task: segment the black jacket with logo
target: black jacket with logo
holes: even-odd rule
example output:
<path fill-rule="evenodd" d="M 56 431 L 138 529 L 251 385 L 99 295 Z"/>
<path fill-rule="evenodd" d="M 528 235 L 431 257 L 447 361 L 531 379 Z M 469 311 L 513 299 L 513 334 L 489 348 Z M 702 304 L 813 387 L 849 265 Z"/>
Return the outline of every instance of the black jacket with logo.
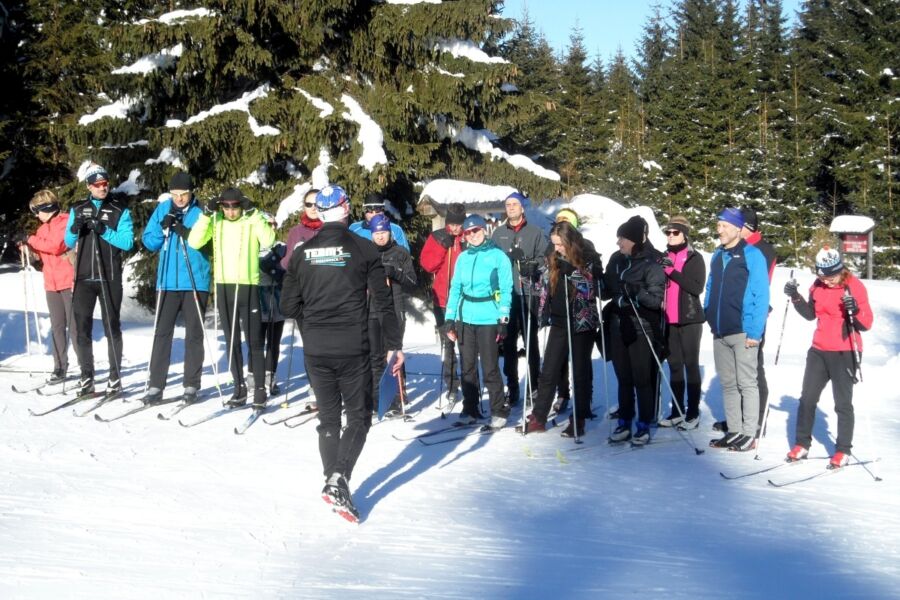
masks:
<path fill-rule="evenodd" d="M 284 316 L 297 320 L 304 343 L 304 352 L 310 356 L 339 357 L 355 356 L 369 353 L 368 328 L 368 300 L 372 301 L 382 323 L 386 350 L 400 350 L 402 342 L 391 291 L 387 284 L 381 257 L 374 243 L 350 232 L 346 225 L 339 223 L 325 223 L 316 236 L 293 252 L 284 278 L 280 306 Z"/>

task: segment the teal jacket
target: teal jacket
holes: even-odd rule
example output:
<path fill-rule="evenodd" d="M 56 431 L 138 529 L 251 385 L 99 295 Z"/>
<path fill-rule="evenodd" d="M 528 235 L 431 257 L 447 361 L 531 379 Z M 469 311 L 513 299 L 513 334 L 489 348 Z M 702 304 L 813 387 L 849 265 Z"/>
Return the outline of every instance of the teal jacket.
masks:
<path fill-rule="evenodd" d="M 481 246 L 470 247 L 458 256 L 450 286 L 445 317 L 447 321 L 459 320 L 465 323 L 475 325 L 496 325 L 501 318 L 509 318 L 511 304 L 513 283 L 511 263 L 507 255 L 490 240 L 486 240 Z"/>

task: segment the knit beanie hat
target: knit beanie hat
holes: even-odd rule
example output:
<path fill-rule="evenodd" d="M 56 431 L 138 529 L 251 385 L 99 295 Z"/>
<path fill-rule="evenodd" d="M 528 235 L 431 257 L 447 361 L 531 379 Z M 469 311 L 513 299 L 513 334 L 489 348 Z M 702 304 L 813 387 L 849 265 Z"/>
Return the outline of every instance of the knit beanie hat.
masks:
<path fill-rule="evenodd" d="M 453 203 L 448 206 L 446 218 L 446 224 L 451 225 L 461 225 L 464 221 L 466 217 L 465 208 L 464 204 L 460 203 Z"/>
<path fill-rule="evenodd" d="M 717 219 L 719 221 L 723 221 L 733 225 L 739 229 L 743 227 L 745 223 L 744 217 L 739 209 L 728 207 L 720 212 Z"/>
<path fill-rule="evenodd" d="M 187 173 L 183 172 L 177 172 L 171 179 L 169 183 L 168 190 L 171 192 L 188 192 L 193 189 L 191 176 Z"/>
<path fill-rule="evenodd" d="M 740 209 L 742 215 L 744 219 L 744 226 L 750 231 L 755 233 L 758 229 L 758 216 L 755 210 L 749 207 L 743 207 Z"/>
<path fill-rule="evenodd" d="M 676 215 L 671 218 L 664 229 L 671 230 L 677 230 L 683 233 L 685 237 L 689 236 L 691 227 L 686 217 L 681 215 Z"/>
<path fill-rule="evenodd" d="M 93 163 L 89 168 L 85 175 L 85 182 L 92 185 L 102 181 L 109 181 L 109 177 L 107 171 L 101 166 Z"/>
<path fill-rule="evenodd" d="M 840 255 L 838 251 L 825 246 L 817 253 L 815 260 L 816 264 L 816 274 L 822 276 L 831 276 L 841 272 L 844 267 Z"/>
<path fill-rule="evenodd" d="M 635 215 L 630 218 L 617 229 L 617 236 L 627 239 L 637 244 L 643 244 L 645 232 L 647 228 L 647 224 L 645 220 L 639 216 Z"/>
<path fill-rule="evenodd" d="M 519 202 L 523 209 L 527 209 L 529 206 L 529 202 L 526 196 L 518 192 L 513 192 L 506 197 L 506 201 L 511 200 L 515 200 Z"/>
<path fill-rule="evenodd" d="M 381 232 L 391 232 L 391 224 L 389 219 L 383 214 L 376 214 L 369 222 L 369 228 L 372 233 Z"/>

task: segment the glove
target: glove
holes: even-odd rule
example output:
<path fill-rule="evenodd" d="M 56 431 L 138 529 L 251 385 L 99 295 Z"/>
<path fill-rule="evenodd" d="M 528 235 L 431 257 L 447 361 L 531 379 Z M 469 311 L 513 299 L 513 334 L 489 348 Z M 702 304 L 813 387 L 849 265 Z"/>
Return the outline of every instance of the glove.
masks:
<path fill-rule="evenodd" d="M 176 216 L 172 213 L 167 213 L 161 222 L 161 229 L 170 229 L 177 221 Z"/>
<path fill-rule="evenodd" d="M 664 267 L 673 267 L 674 265 L 673 261 L 667 256 L 660 256 L 657 260 L 658 264 Z"/>
<path fill-rule="evenodd" d="M 533 278 L 537 270 L 537 263 L 529 261 L 530 262 L 519 262 L 519 271 L 522 277 L 527 278 Z"/>
<path fill-rule="evenodd" d="M 573 264 L 569 262 L 565 259 L 557 256 L 556 262 L 559 272 L 564 276 L 571 276 L 575 272 L 575 268 Z"/>
<path fill-rule="evenodd" d="M 855 298 L 848 294 L 842 297 L 842 302 L 848 316 L 852 317 L 859 313 L 859 307 L 857 302 Z"/>
<path fill-rule="evenodd" d="M 400 281 L 402 278 L 402 270 L 392 264 L 384 264 L 383 266 L 386 276 L 390 279 L 396 281 Z"/>
<path fill-rule="evenodd" d="M 106 224 L 99 220 L 95 218 L 86 222 L 85 224 L 88 230 L 94 231 L 97 235 L 102 235 L 107 229 Z"/>
<path fill-rule="evenodd" d="M 513 262 L 520 262 L 525 259 L 525 255 L 521 248 L 516 247 L 511 249 L 508 253 L 509 258 Z"/>
<path fill-rule="evenodd" d="M 207 200 L 206 204 L 204 206 L 204 210 L 208 213 L 215 213 L 219 207 L 219 203 L 218 198 L 213 197 Z"/>
<path fill-rule="evenodd" d="M 448 234 L 448 235 L 435 236 L 435 240 L 445 249 L 451 249 L 453 246 L 456 238 L 453 236 Z"/>
<path fill-rule="evenodd" d="M 496 327 L 496 342 L 503 342 L 507 335 L 507 323 L 499 322 Z"/>
<path fill-rule="evenodd" d="M 80 214 L 75 216 L 72 226 L 70 228 L 70 232 L 75 235 L 79 235 L 84 225 L 84 221 Z"/>
<path fill-rule="evenodd" d="M 14 234 L 11 238 L 11 242 L 18 244 L 25 244 L 29 237 L 29 233 L 22 231 Z"/>
<path fill-rule="evenodd" d="M 456 321 L 448 321 L 445 325 L 445 334 L 448 339 L 452 342 L 456 342 L 458 338 L 456 328 Z"/>
<path fill-rule="evenodd" d="M 171 231 L 183 239 L 187 238 L 190 232 L 190 228 L 185 227 L 181 221 L 177 221 L 171 226 Z"/>
<path fill-rule="evenodd" d="M 790 297 L 793 298 L 800 296 L 798 291 L 799 285 L 797 281 L 792 279 L 785 284 L 784 289 L 784 293 Z"/>

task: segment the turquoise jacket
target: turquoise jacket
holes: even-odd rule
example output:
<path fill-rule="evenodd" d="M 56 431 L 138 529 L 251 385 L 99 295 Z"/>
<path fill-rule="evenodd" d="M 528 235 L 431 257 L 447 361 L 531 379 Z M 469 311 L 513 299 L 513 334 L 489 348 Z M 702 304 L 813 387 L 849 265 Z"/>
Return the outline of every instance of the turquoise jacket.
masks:
<path fill-rule="evenodd" d="M 475 325 L 496 325 L 501 318 L 509 318 L 513 286 L 512 267 L 508 256 L 489 239 L 478 247 L 470 247 L 458 256 L 450 286 L 445 317 L 447 321 L 460 320 L 465 323 Z"/>

